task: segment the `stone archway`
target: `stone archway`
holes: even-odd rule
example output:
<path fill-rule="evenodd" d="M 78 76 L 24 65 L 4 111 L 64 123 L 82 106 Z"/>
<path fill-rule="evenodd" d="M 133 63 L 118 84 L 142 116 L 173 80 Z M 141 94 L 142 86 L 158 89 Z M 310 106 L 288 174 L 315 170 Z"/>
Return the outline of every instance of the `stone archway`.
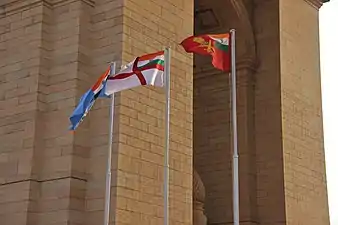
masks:
<path fill-rule="evenodd" d="M 253 5 L 252 1 L 244 0 L 211 1 L 203 0 L 195 0 L 194 29 L 194 33 L 196 34 L 215 33 L 226 32 L 233 28 L 237 29 L 237 55 L 240 60 L 249 59 L 256 61 L 256 51 L 255 34 L 251 19 L 253 17 L 252 12 Z"/>
<path fill-rule="evenodd" d="M 194 60 L 194 168 L 194 225 L 206 225 L 206 219 L 202 215 L 203 208 L 209 224 L 223 224 L 232 221 L 232 195 L 231 156 L 230 101 L 229 76 L 212 68 L 209 58 L 196 56 Z M 255 187 L 255 178 L 248 174 L 254 164 L 254 138 L 248 138 L 248 133 L 252 133 L 253 123 L 253 116 L 249 114 L 253 109 L 253 75 L 256 64 L 256 48 L 254 31 L 251 22 L 251 1 L 241 0 L 215 1 L 195 0 L 195 34 L 216 33 L 227 32 L 234 27 L 237 31 L 236 46 L 238 78 L 238 109 L 239 119 L 239 124 L 246 132 L 239 134 L 241 154 L 248 157 L 240 163 L 240 174 L 242 183 L 248 186 L 243 192 L 252 192 Z M 242 213 L 241 217 L 250 220 L 255 213 L 250 211 L 252 207 L 248 206 L 248 213 Z M 245 197 L 241 199 L 242 203 L 255 204 Z M 205 198 L 195 199 L 197 193 Z M 196 189 L 201 186 L 204 189 Z M 200 191 L 206 191 L 202 195 Z"/>

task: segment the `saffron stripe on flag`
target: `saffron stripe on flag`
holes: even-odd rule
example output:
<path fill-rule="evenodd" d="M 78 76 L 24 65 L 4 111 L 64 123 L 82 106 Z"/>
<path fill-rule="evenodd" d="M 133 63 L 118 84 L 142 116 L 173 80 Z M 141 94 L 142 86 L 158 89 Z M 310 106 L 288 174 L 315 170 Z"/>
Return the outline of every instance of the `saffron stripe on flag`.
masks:
<path fill-rule="evenodd" d="M 91 89 L 94 91 L 100 87 L 105 79 L 109 74 L 110 72 L 110 68 L 109 68 L 105 71 L 104 75 L 103 73 L 94 85 L 93 85 Z"/>
<path fill-rule="evenodd" d="M 164 51 L 160 51 L 158 52 L 146 55 L 144 55 L 140 57 L 139 56 L 139 61 L 151 60 L 152 59 L 156 57 L 157 56 L 163 55 L 164 53 Z"/>

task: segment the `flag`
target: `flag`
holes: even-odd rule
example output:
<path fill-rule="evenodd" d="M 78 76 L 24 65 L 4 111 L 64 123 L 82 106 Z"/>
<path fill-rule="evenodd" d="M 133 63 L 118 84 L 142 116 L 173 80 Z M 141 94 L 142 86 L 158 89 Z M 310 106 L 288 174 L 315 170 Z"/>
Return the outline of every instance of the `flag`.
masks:
<path fill-rule="evenodd" d="M 131 62 L 124 66 L 119 72 L 108 77 L 107 81 L 106 81 L 101 95 L 108 96 L 116 92 L 132 88 L 143 85 L 150 85 L 160 87 L 164 87 L 164 80 L 163 76 L 164 72 L 164 51 L 154 53 L 145 55 L 136 58 Z"/>
<path fill-rule="evenodd" d="M 102 74 L 95 84 L 82 96 L 77 106 L 70 117 L 70 119 L 71 125 L 69 129 L 71 130 L 75 130 L 82 121 L 95 102 L 95 100 L 99 97 L 102 90 L 107 79 L 110 74 L 111 69 L 110 67 L 104 72 L 106 73 Z"/>
<path fill-rule="evenodd" d="M 212 56 L 212 63 L 214 67 L 223 71 L 230 71 L 230 58 L 231 60 L 230 51 L 230 36 L 229 32 L 224 34 L 211 34 L 207 35 L 191 36 L 183 40 L 180 44 L 184 48 L 186 52 L 190 53 L 194 53 L 202 55 L 208 55 Z"/>

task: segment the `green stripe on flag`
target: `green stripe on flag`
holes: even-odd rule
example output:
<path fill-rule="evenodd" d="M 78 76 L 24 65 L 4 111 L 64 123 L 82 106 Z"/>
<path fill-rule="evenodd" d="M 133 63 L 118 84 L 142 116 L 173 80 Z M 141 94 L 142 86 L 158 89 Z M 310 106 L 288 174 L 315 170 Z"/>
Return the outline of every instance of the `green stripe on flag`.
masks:
<path fill-rule="evenodd" d="M 151 66 L 160 65 L 164 66 L 164 60 L 160 59 L 155 59 L 157 60 L 153 60 L 146 64 L 138 68 L 141 69 L 142 69 L 142 68 Z"/>
<path fill-rule="evenodd" d="M 222 51 L 229 51 L 229 45 L 224 45 L 216 41 L 215 42 L 214 46 L 218 49 Z"/>

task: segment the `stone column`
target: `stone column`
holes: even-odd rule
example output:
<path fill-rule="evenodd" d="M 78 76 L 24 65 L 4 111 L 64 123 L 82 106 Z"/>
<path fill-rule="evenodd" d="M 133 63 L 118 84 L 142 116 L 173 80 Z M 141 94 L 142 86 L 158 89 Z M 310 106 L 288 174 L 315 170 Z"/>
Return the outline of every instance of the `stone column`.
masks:
<path fill-rule="evenodd" d="M 319 59 L 319 35 L 318 12 L 321 2 L 316 0 L 310 1 L 257 1 L 255 11 L 255 25 L 257 45 L 257 54 L 260 62 L 256 75 L 255 100 L 256 165 L 257 175 L 257 207 L 260 224 L 268 225 L 282 222 L 286 224 L 329 224 L 323 141 Z"/>
<path fill-rule="evenodd" d="M 257 212 L 256 207 L 257 203 L 256 198 L 257 198 L 256 191 L 256 161 L 255 156 L 256 154 L 255 150 L 254 113 L 254 105 L 255 97 L 254 93 L 255 83 L 255 72 L 257 64 L 255 59 L 248 58 L 248 59 L 243 58 L 238 60 L 237 65 L 237 113 L 238 135 L 239 164 L 240 200 L 240 219 L 241 223 L 249 225 L 257 223 Z"/>
<path fill-rule="evenodd" d="M 85 223 L 85 192 L 88 179 L 87 171 L 89 154 L 88 129 L 88 121 L 85 121 L 79 129 L 75 132 L 71 132 L 67 130 L 69 125 L 69 117 L 77 103 L 79 98 L 90 86 L 95 79 L 92 78 L 91 63 L 91 54 L 92 48 L 90 42 L 90 33 L 91 27 L 90 16 L 94 7 L 94 2 L 78 0 L 72 1 L 65 0 L 61 1 L 48 1 L 51 12 L 51 16 L 50 27 L 47 34 L 51 42 L 51 47 L 49 50 L 50 67 L 46 101 L 48 105 L 48 109 L 44 116 L 45 121 L 44 124 L 45 130 L 43 138 L 45 144 L 45 148 L 40 158 L 40 171 L 39 175 L 40 185 L 40 194 L 38 200 L 38 224 L 71 224 L 73 225 Z"/>
<path fill-rule="evenodd" d="M 38 210 L 37 200 L 39 193 L 39 183 L 40 161 L 45 145 L 43 138 L 45 130 L 44 121 L 44 115 L 48 109 L 46 102 L 46 87 L 48 83 L 49 57 L 50 41 L 47 34 L 49 27 L 51 11 L 49 5 L 40 0 L 30 1 L 1 1 L 0 6 L 0 99 L 0 214 L 1 224 L 13 224 L 21 225 L 32 224 L 38 224 L 35 215 Z"/>
<path fill-rule="evenodd" d="M 326 181 L 325 161 L 323 131 L 323 121 L 322 108 L 319 51 L 319 9 L 323 1 L 315 0 L 296 1 L 288 0 L 285 1 L 280 1 L 280 37 L 281 105 L 281 120 L 283 129 L 282 133 L 283 141 L 283 155 L 285 198 L 287 223 L 292 224 L 307 224 L 311 225 L 320 224 L 329 224 L 328 205 Z"/>
<path fill-rule="evenodd" d="M 123 63 L 129 62 L 136 56 L 161 50 L 168 46 L 172 47 L 171 84 L 171 114 L 170 137 L 170 194 L 169 198 L 170 210 L 170 225 L 192 225 L 192 80 L 193 76 L 191 55 L 186 54 L 178 44 L 184 38 L 192 34 L 193 28 L 193 1 L 170 0 L 157 2 L 149 0 L 136 1 L 130 0 L 125 0 L 123 4 L 123 38 L 122 59 Z M 163 171 L 165 100 L 165 94 L 164 89 L 151 87 L 140 87 L 120 93 L 118 103 L 118 147 L 116 194 L 116 225 L 133 224 L 163 224 Z"/>

